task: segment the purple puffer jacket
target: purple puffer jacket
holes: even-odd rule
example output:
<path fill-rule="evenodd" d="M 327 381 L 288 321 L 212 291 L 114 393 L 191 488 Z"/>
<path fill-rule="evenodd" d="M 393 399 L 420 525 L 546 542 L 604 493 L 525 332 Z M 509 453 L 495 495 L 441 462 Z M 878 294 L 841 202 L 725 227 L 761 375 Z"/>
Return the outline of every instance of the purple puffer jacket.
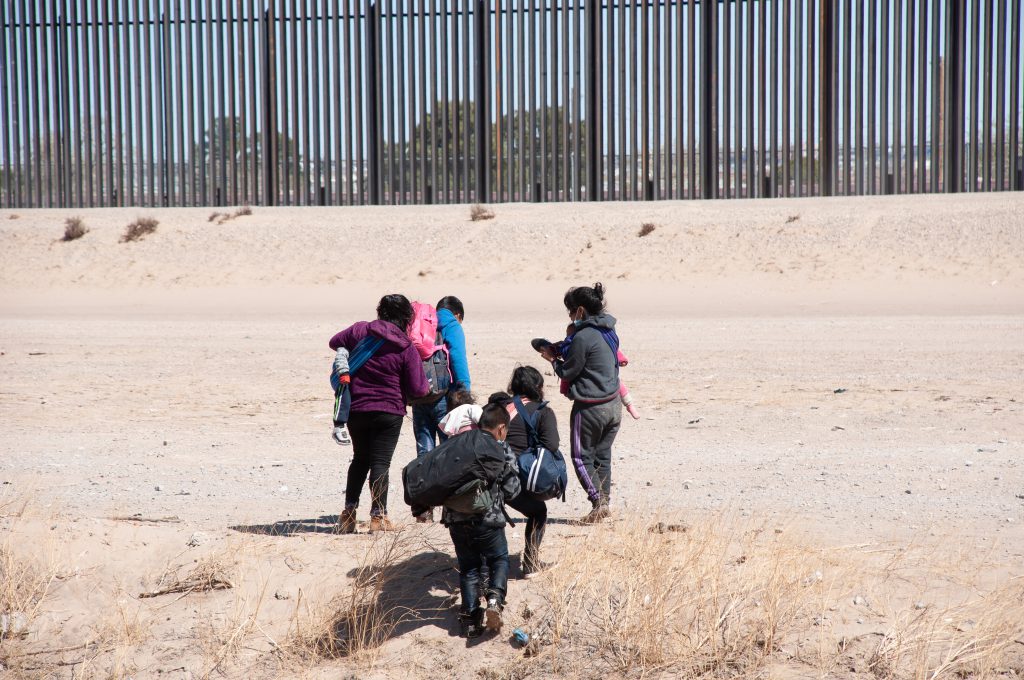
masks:
<path fill-rule="evenodd" d="M 425 395 L 430 390 L 419 355 L 406 334 L 394 324 L 379 319 L 369 322 L 358 322 L 332 337 L 328 345 L 333 351 L 343 346 L 351 352 L 361 340 L 369 334 L 382 338 L 385 342 L 351 379 L 351 412 L 382 412 L 405 416 L 408 399 Z"/>

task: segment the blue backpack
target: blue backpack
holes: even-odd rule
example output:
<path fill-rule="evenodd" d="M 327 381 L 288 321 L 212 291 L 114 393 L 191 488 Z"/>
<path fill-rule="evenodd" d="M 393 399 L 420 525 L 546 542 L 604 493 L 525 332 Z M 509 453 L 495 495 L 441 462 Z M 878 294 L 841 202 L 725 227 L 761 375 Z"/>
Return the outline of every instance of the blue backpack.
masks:
<path fill-rule="evenodd" d="M 566 464 L 560 451 L 550 451 L 540 444 L 536 424 L 539 411 L 546 407 L 546 402 L 540 402 L 537 411 L 530 415 L 520 399 L 517 397 L 512 400 L 518 413 L 527 428 L 528 448 L 518 455 L 519 476 L 523 492 L 528 492 L 540 500 L 544 501 L 560 497 L 565 501 L 565 494 L 568 481 Z"/>

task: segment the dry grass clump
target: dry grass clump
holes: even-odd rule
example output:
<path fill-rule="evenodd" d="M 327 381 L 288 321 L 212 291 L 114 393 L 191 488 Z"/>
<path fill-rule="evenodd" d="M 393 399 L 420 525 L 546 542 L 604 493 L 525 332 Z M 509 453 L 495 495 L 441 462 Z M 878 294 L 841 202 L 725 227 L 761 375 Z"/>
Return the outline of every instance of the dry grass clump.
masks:
<path fill-rule="evenodd" d="M 981 598 L 967 596 L 957 606 L 917 608 L 906 602 L 907 585 L 922 577 L 907 564 L 879 563 L 877 556 L 842 547 L 825 551 L 802 546 L 780 533 L 755 527 L 722 531 L 737 523 L 717 517 L 695 526 L 634 516 L 586 530 L 586 536 L 572 537 L 562 549 L 559 565 L 536 581 L 542 601 L 524 626 L 532 637 L 523 654 L 558 676 L 584 664 L 594 676 L 700 678 L 773 676 L 781 667 L 802 666 L 822 677 L 843 674 L 886 680 L 901 678 L 981 678 L 1024 668 L 1024 583 L 1012 580 Z M 926 591 L 937 597 L 935 574 L 926 574 Z M 855 619 L 861 633 L 845 637 Z M 854 592 L 871 591 L 871 604 Z"/>
<path fill-rule="evenodd" d="M 489 220 L 495 218 L 495 213 L 485 206 L 478 204 L 471 205 L 470 216 L 471 221 L 476 221 Z"/>
<path fill-rule="evenodd" d="M 309 663 L 341 658 L 356 658 L 372 663 L 381 647 L 392 635 L 396 627 L 406 619 L 415 615 L 411 610 L 392 601 L 388 596 L 404 575 L 398 566 L 416 552 L 417 547 L 409 531 L 399 531 L 375 535 L 373 543 L 365 553 L 354 573 L 353 581 L 342 595 L 334 599 L 325 607 L 315 607 L 312 612 L 308 603 L 302 602 L 303 593 L 300 592 L 288 639 L 282 646 L 284 651 Z"/>
<path fill-rule="evenodd" d="M 643 223 L 638 233 L 638 237 L 645 237 L 651 233 L 656 229 L 656 225 L 648 222 L 649 223 Z"/>
<path fill-rule="evenodd" d="M 838 568 L 810 551 L 786 545 L 777 534 L 756 529 L 734 534 L 720 532 L 725 523 L 708 523 L 697 528 L 635 518 L 589 529 L 585 545 L 565 547 L 559 567 L 543 577 L 545 608 L 539 611 L 531 632 L 535 641 L 526 653 L 540 657 L 550 656 L 553 673 L 584 658 L 595 675 L 642 675 L 654 672 L 683 677 L 755 674 L 763 670 L 769 658 L 796 628 L 807 625 L 823 599 L 832 596 L 838 577 L 826 579 L 820 574 Z M 546 655 L 545 644 L 555 650 Z"/>
<path fill-rule="evenodd" d="M 120 240 L 122 243 L 139 241 L 146 236 L 155 232 L 159 223 L 155 218 L 145 217 L 138 218 L 127 226 Z"/>
<path fill-rule="evenodd" d="M 222 225 L 229 221 L 242 216 L 248 216 L 253 214 L 252 208 L 248 205 L 245 205 L 238 208 L 232 213 L 226 213 L 215 211 L 208 218 L 208 222 L 215 222 L 220 225 Z"/>
<path fill-rule="evenodd" d="M 23 637 L 28 633 L 41 605 L 57 575 L 57 567 L 53 564 L 39 564 L 34 560 L 15 554 L 9 540 L 0 546 L 0 646 L 6 640 Z"/>
<path fill-rule="evenodd" d="M 62 240 L 66 242 L 77 240 L 85 235 L 89 230 L 85 225 L 81 217 L 75 216 L 66 219 L 64 233 Z"/>
<path fill-rule="evenodd" d="M 915 608 L 896 613 L 886 631 L 879 635 L 868 659 L 867 668 L 876 677 L 882 679 L 909 677 L 929 679 L 991 677 L 1000 669 L 1012 668 L 1018 676 L 1024 669 L 1024 596 L 1024 586 L 1017 578 L 981 598 L 956 606 Z"/>
<path fill-rule="evenodd" d="M 215 554 L 202 560 L 184 576 L 178 576 L 167 571 L 161 576 L 156 588 L 139 594 L 138 598 L 152 598 L 168 594 L 179 593 L 186 595 L 196 592 L 229 589 L 235 587 L 231 573 L 232 566 L 223 555 Z"/>

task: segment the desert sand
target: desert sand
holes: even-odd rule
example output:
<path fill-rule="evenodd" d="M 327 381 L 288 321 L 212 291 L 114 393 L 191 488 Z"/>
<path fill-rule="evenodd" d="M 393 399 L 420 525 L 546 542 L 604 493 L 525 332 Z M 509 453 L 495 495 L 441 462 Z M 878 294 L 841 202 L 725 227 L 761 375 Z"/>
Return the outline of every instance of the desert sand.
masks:
<path fill-rule="evenodd" d="M 0 567 L 7 578 L 6 625 L 0 628 L 0 661 L 13 677 L 575 677 L 735 675 L 881 677 L 925 673 L 1024 673 L 1024 195 L 996 194 L 679 203 L 493 206 L 494 220 L 470 222 L 468 206 L 264 209 L 220 223 L 208 221 L 213 208 L 0 211 Z M 572 525 L 589 505 L 573 479 L 566 503 L 553 502 L 544 558 L 560 561 L 553 573 L 526 582 L 513 564 L 505 633 L 470 645 L 456 636 L 458 578 L 444 527 L 411 525 L 401 496 L 400 469 L 416 454 L 407 422 L 392 467 L 391 515 L 402 525 L 395 578 L 382 595 L 404 608 L 401 622 L 370 650 L 331 659 L 297 645 L 359 580 L 358 566 L 379 556 L 387 537 L 333 535 L 349 452 L 330 441 L 329 336 L 372 314 L 379 295 L 395 291 L 430 303 L 448 293 L 464 299 L 474 392 L 481 397 L 503 388 L 517 363 L 544 367 L 528 343 L 535 336 L 558 337 L 567 319 L 560 300 L 568 286 L 604 282 L 630 364 L 623 371 L 643 417 L 624 421 L 614 452 L 613 522 L 594 529 Z M 538 628 L 587 546 L 656 537 L 650 555 L 673 553 L 712 534 L 724 550 L 711 567 L 769 560 L 784 541 L 787 560 L 773 563 L 798 588 L 816 589 L 758 660 L 714 667 L 670 662 L 672 655 L 616 666 L 578 637 L 595 629 L 568 626 L 529 660 L 507 640 L 511 627 Z M 943 646 L 892 653 L 894 635 L 927 614 L 936 641 L 957 640 L 985 627 L 978 611 L 1006 615 L 988 657 L 941 665 Z M 214 565 L 232 588 L 139 598 L 202 566 Z M 136 243 L 119 242 L 126 224 L 141 215 L 158 219 L 158 230 Z M 78 215 L 90 231 L 77 241 L 61 242 L 65 218 Z M 12 593 L 15 574 L 36 575 L 37 588 Z M 550 393 L 564 436 L 570 404 Z M 522 550 L 522 523 L 509 530 L 510 552 Z M 696 573 L 680 569 L 672 593 Z"/>

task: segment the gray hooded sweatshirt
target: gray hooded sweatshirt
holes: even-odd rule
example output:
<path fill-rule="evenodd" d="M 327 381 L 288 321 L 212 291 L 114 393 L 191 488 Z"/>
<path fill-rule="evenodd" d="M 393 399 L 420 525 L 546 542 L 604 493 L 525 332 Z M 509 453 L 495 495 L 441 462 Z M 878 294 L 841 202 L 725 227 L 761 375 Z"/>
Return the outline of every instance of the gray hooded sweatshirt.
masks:
<path fill-rule="evenodd" d="M 616 319 L 609 314 L 599 314 L 586 319 L 575 332 L 565 358 L 554 361 L 554 370 L 557 375 L 568 382 L 568 395 L 570 399 L 585 402 L 601 403 L 609 400 L 615 396 L 619 389 L 618 364 L 616 354 L 602 335 L 601 329 L 614 330 Z"/>

